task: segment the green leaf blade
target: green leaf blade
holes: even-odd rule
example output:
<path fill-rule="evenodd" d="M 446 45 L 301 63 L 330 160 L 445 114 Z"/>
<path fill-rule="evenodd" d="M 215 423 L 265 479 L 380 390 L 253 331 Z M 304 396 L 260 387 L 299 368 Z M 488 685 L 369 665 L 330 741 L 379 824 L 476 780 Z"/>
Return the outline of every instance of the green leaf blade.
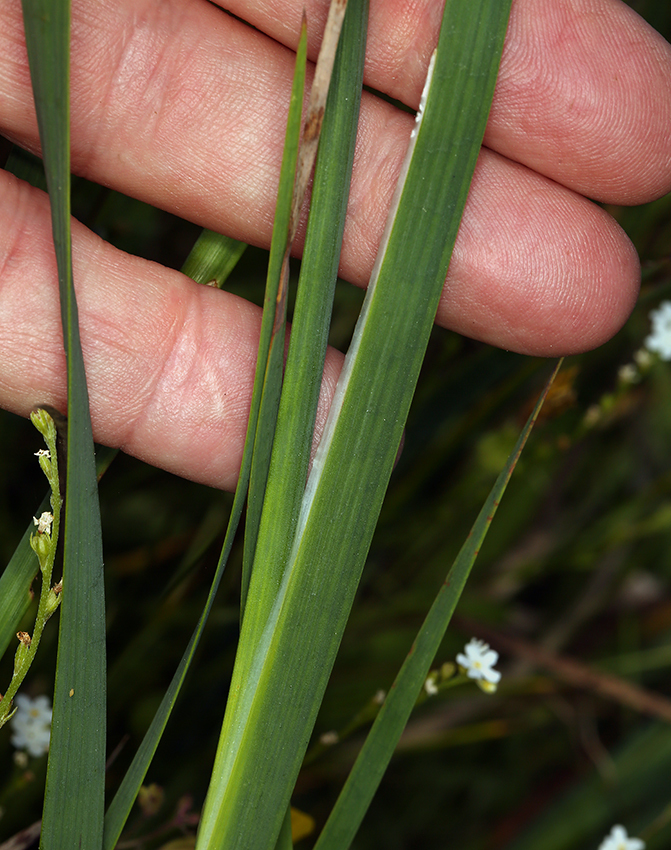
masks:
<path fill-rule="evenodd" d="M 448 574 L 379 713 L 331 814 L 315 846 L 315 850 L 341 850 L 350 846 L 376 791 L 412 711 L 478 554 L 521 453 L 562 361 L 557 365 L 536 404 L 504 468 L 498 477 L 451 569 Z"/>
<path fill-rule="evenodd" d="M 269 260 L 258 357 L 248 429 L 249 449 L 252 455 L 245 533 L 242 586 L 242 611 L 244 612 L 254 558 L 278 410 L 284 361 L 284 346 L 286 326 L 286 303 L 289 268 L 290 234 L 292 222 L 292 206 L 299 149 L 302 110 L 307 58 L 307 25 L 303 20 L 297 52 L 278 193 Z"/>
<path fill-rule="evenodd" d="M 52 212 L 52 225 L 58 272 L 63 335 L 67 362 L 68 420 L 67 492 L 65 502 L 63 601 L 61 607 L 58 658 L 41 845 L 46 850 L 68 847 L 99 850 L 102 842 L 106 735 L 106 667 L 104 585 L 100 518 L 92 432 L 73 281 L 70 232 L 69 71 L 70 6 L 68 0 L 23 0 L 24 25 L 39 129 Z"/>
<path fill-rule="evenodd" d="M 353 600 L 393 464 L 442 289 L 453 244 L 483 136 L 507 23 L 509 5 L 481 0 L 465 9 L 454 1 L 447 4 L 432 91 L 417 138 L 415 151 L 376 284 L 370 287 L 360 324 L 332 409 L 337 412 L 317 452 L 292 554 L 277 593 L 244 667 L 244 676 L 235 676 L 232 690 L 234 710 L 224 723 L 214 781 L 219 788 L 216 814 L 209 812 L 208 833 L 199 848 L 264 846 L 266 825 L 285 811 Z M 454 95 L 455 77 L 464 90 Z M 430 179 L 431 174 L 445 175 L 445 180 Z"/>
<path fill-rule="evenodd" d="M 184 264 L 181 271 L 196 282 L 205 285 L 213 285 L 221 289 L 247 247 L 245 243 L 208 230 L 203 230 L 199 236 Z"/>

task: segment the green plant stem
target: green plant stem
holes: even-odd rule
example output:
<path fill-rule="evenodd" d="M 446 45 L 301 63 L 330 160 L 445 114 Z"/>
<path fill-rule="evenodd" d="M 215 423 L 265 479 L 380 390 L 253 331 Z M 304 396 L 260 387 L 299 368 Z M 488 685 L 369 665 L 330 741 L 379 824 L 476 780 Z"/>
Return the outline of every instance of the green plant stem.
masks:
<path fill-rule="evenodd" d="M 58 470 L 57 449 L 57 434 L 53 420 L 45 410 L 37 410 L 30 417 L 44 436 L 50 458 L 40 458 L 40 464 L 48 479 L 51 489 L 50 503 L 52 510 L 53 520 L 50 533 L 43 533 L 39 531 L 32 535 L 31 542 L 38 558 L 42 581 L 37 614 L 32 637 L 19 633 L 20 644 L 16 651 L 13 675 L 6 693 L 0 700 L 0 728 L 12 717 L 11 707 L 13 699 L 24 680 L 36 654 L 46 623 L 60 603 L 60 589 L 57 593 L 51 586 L 51 582 L 59 535 L 62 503 Z M 39 425 L 35 419 L 41 420 Z"/>

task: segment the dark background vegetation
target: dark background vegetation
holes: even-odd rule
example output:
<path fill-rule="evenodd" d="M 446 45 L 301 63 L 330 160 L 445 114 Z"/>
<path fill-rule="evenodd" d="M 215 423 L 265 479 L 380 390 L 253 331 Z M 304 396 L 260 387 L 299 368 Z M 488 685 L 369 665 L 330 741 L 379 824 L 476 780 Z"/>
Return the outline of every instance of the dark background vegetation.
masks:
<path fill-rule="evenodd" d="M 446 691 L 419 705 L 355 845 L 360 850 L 458 847 L 462 850 L 594 849 L 614 822 L 647 839 L 649 850 L 671 846 L 671 726 L 668 718 L 671 705 L 671 363 L 656 362 L 640 382 L 624 386 L 617 373 L 641 346 L 649 329 L 648 312 L 671 293 L 671 195 L 639 209 L 609 209 L 633 239 L 643 262 L 644 282 L 640 302 L 625 328 L 603 348 L 568 360 L 519 465 L 435 664 L 450 661 L 472 635 L 486 639 L 501 655 L 502 685 L 495 696 L 469 686 Z M 396 470 L 315 735 L 345 727 L 379 689 L 388 689 L 438 588 L 511 447 L 552 363 L 504 353 L 436 328 L 408 425 L 404 451 Z M 199 615 L 219 553 L 230 497 L 119 455 L 101 482 L 109 632 L 109 750 L 117 755 L 109 768 L 109 790 L 113 793 L 162 696 Z M 134 816 L 136 834 L 148 834 L 171 823 L 179 805 L 200 809 L 213 759 L 237 637 L 240 555 L 235 551 L 194 666 L 146 781 L 163 788 L 166 800 L 153 817 Z M 77 180 L 74 185 L 75 210 L 107 239 L 126 250 L 179 268 L 198 234 L 196 227 L 152 208 Z M 28 422 L 0 412 L 0 563 L 6 563 L 43 495 L 46 485 L 33 455 L 42 442 Z M 7 730 L 0 734 L 0 841 L 39 817 L 46 758 L 15 766 Z M 293 804 L 323 824 L 362 740 L 357 732 L 312 761 L 301 774 Z M 267 255 L 249 248 L 226 287 L 251 300 L 261 300 Z M 51 622 L 24 691 L 52 693 L 57 627 Z M 339 283 L 332 342 L 345 348 L 362 293 Z M 632 4 L 671 39 L 671 5 L 660 0 Z M 10 679 L 8 659 L 0 663 L 0 690 Z M 151 848 L 178 834 L 167 829 Z M 662 698 L 649 706 L 641 689 Z"/>

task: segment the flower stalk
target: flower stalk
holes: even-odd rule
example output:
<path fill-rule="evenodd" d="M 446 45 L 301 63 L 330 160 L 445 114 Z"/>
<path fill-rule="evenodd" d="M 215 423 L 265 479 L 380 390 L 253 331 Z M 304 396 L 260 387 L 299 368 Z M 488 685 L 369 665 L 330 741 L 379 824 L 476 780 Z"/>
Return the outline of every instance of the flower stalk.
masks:
<path fill-rule="evenodd" d="M 31 535 L 30 544 L 37 557 L 42 580 L 37 614 L 33 634 L 21 631 L 17 635 L 19 645 L 15 654 L 13 674 L 8 689 L 0 699 L 0 728 L 13 716 L 12 702 L 28 671 L 37 652 L 46 623 L 59 606 L 61 600 L 62 580 L 52 587 L 52 574 L 57 549 L 62 501 L 59 478 L 56 443 L 57 433 L 54 420 L 46 410 L 40 408 L 31 412 L 31 421 L 44 438 L 47 448 L 39 450 L 36 454 L 41 468 L 48 480 L 51 490 L 50 504 L 52 512 L 43 512 L 39 518 L 33 518 L 37 530 Z"/>

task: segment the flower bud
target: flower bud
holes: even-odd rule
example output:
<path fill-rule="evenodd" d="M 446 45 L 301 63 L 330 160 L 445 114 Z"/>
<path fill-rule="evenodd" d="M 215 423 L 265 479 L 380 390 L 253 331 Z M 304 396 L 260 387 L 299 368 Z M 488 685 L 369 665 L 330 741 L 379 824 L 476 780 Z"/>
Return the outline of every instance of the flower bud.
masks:
<path fill-rule="evenodd" d="M 31 412 L 30 417 L 33 424 L 42 435 L 48 444 L 56 440 L 56 429 L 53 419 L 47 411 L 41 408 L 37 408 Z"/>
<path fill-rule="evenodd" d="M 40 563 L 40 569 L 45 564 L 49 556 L 51 549 L 51 539 L 49 535 L 37 533 L 30 535 L 30 545 L 37 555 Z"/>
<path fill-rule="evenodd" d="M 45 621 L 50 618 L 59 606 L 62 598 L 60 590 L 62 589 L 62 584 L 60 589 L 58 585 L 57 585 L 49 591 L 46 598 L 44 611 Z"/>
<path fill-rule="evenodd" d="M 441 665 L 440 672 L 440 676 L 443 681 L 449 680 L 454 676 L 457 671 L 457 667 L 454 663 L 450 662 L 445 662 Z"/>
<path fill-rule="evenodd" d="M 19 640 L 19 645 L 16 650 L 14 662 L 14 674 L 20 673 L 23 669 L 24 664 L 28 661 L 28 656 L 30 651 L 31 639 L 30 635 L 25 632 L 18 632 L 17 637 Z"/>

